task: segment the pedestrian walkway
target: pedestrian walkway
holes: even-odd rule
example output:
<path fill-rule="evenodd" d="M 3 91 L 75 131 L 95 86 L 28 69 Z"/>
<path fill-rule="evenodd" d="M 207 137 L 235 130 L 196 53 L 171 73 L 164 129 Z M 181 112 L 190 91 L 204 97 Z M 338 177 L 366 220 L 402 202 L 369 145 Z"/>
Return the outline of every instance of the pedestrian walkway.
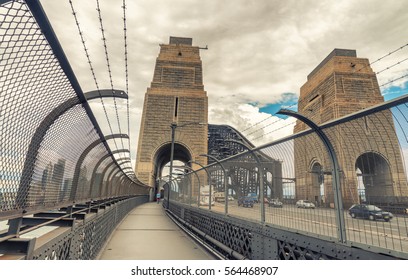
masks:
<path fill-rule="evenodd" d="M 170 219 L 166 214 L 161 204 L 153 202 L 140 205 L 130 212 L 115 230 L 100 256 L 99 259 L 104 260 L 200 260 L 209 260 L 214 259 L 211 255 L 199 246 Z"/>

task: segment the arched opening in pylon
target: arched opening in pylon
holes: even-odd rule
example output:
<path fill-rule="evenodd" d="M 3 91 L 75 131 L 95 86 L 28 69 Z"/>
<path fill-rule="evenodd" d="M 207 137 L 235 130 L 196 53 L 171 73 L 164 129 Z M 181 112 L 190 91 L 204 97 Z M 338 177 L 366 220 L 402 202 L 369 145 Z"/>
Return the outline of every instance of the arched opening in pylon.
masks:
<path fill-rule="evenodd" d="M 159 148 L 156 153 L 154 157 L 154 165 L 155 167 L 154 174 L 156 194 L 158 191 L 163 192 L 166 182 L 169 181 L 169 169 L 171 157 L 171 143 L 167 143 Z M 181 144 L 176 143 L 174 144 L 173 167 L 173 179 L 178 175 L 176 174 L 182 173 L 181 166 L 186 165 L 192 158 L 190 151 L 185 146 Z M 184 170 L 184 172 L 188 172 L 188 170 Z"/>
<path fill-rule="evenodd" d="M 318 206 L 325 205 L 326 201 L 325 193 L 324 180 L 324 171 L 322 165 L 318 162 L 314 162 L 311 168 L 311 188 L 312 194 L 310 199 L 314 201 L 317 207 Z"/>
<path fill-rule="evenodd" d="M 368 152 L 359 156 L 356 161 L 355 167 L 357 179 L 357 191 L 359 199 L 359 202 L 365 202 L 374 203 L 382 201 L 385 199 L 394 195 L 392 173 L 388 161 L 380 154 L 373 152 Z"/>

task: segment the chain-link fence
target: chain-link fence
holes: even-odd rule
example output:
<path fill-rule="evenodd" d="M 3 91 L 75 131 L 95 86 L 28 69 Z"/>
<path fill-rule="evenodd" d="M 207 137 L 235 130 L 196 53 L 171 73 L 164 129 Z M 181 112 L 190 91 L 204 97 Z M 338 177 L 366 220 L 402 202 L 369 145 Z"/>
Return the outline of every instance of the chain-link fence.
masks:
<path fill-rule="evenodd" d="M 93 200 L 135 195 L 148 193 L 147 187 L 138 181 L 131 170 L 126 171 L 116 159 L 97 122 L 50 25 L 38 1 L 1 1 L 0 14 L 0 220 L 19 217 L 42 210 L 53 209 Z"/>
<path fill-rule="evenodd" d="M 314 237 L 321 239 L 405 258 L 408 250 L 408 191 L 407 176 L 408 138 L 406 134 L 408 123 L 408 97 L 405 96 L 321 125 L 314 129 L 307 128 L 291 136 L 228 158 L 202 168 L 195 166 L 195 174 L 189 171 L 167 184 L 171 186 L 170 204 L 174 202 L 183 203 L 231 216 L 258 222 L 271 227 Z M 197 176 L 202 179 L 199 186 Z"/>

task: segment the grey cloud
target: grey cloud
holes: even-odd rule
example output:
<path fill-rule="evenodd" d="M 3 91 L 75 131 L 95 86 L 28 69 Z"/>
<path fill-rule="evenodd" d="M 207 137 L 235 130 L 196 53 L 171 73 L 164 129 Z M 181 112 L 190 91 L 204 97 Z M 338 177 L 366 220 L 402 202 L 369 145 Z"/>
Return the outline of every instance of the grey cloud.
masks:
<path fill-rule="evenodd" d="M 249 119 L 241 119 L 233 112 L 225 111 L 216 100 L 222 97 L 225 102 L 243 104 L 254 101 L 264 104 L 275 102 L 286 92 L 298 93 L 308 74 L 335 48 L 355 48 L 359 56 L 373 60 L 406 43 L 408 24 L 408 1 L 402 0 L 389 1 L 377 0 L 312 1 L 244 0 L 227 1 L 223 0 L 192 1 L 188 0 L 127 0 L 127 15 L 129 54 L 129 91 L 132 107 L 140 111 L 143 104 L 144 94 L 152 79 L 154 66 L 160 43 L 167 43 L 169 36 L 193 37 L 194 46 L 209 46 L 209 50 L 201 51 L 204 70 L 204 84 L 209 96 L 210 122 L 216 122 L 222 116 L 231 116 L 230 125 L 245 123 Z M 72 16 L 67 1 L 41 0 L 84 90 L 94 90 L 95 85 L 89 70 Z M 100 0 L 112 68 L 115 87 L 124 89 L 123 29 L 121 0 Z M 75 1 L 78 13 L 100 86 L 110 87 L 94 1 Z M 379 75 L 380 83 L 398 74 L 401 68 Z M 395 54 L 394 62 L 406 57 L 406 51 Z M 132 123 L 139 125 L 141 114 L 131 116 Z M 136 145 L 138 131 L 135 131 L 132 145 Z M 388 64 L 377 64 L 377 69 Z"/>

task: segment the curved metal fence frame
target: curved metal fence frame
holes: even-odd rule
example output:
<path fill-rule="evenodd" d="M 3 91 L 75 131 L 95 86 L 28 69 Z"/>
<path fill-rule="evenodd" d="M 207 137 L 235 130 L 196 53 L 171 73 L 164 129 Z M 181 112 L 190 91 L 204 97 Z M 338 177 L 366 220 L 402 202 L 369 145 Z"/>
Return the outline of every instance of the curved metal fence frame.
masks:
<path fill-rule="evenodd" d="M 176 209 L 180 209 L 173 214 L 184 221 L 185 211 L 196 212 L 195 208 L 200 208 L 200 214 L 202 210 L 250 221 L 255 221 L 260 224 L 274 229 L 286 231 L 289 236 L 293 232 L 298 232 L 300 241 L 309 236 L 320 238 L 322 246 L 327 242 L 338 244 L 344 244 L 345 248 L 359 248 L 368 252 L 377 253 L 407 260 L 408 241 L 407 237 L 408 223 L 408 202 L 406 170 L 396 170 L 394 175 L 401 190 L 392 197 L 378 197 L 372 196 L 362 204 L 379 203 L 385 209 L 394 213 L 394 220 L 390 222 L 381 220 L 371 221 L 352 217 L 348 209 L 353 203 L 357 204 L 360 200 L 351 195 L 352 201 L 342 201 L 342 197 L 349 196 L 347 183 L 344 179 L 347 155 L 341 154 L 336 145 L 329 146 L 329 151 L 340 159 L 337 165 L 330 164 L 328 152 L 320 141 L 321 158 L 327 165 L 325 169 L 321 171 L 321 176 L 328 179 L 332 177 L 335 171 L 339 177 L 327 186 L 333 190 L 325 190 L 333 196 L 329 199 L 334 203 L 325 207 L 316 202 L 318 211 L 313 214 L 312 210 L 295 208 L 294 201 L 285 201 L 283 208 L 260 207 L 248 208 L 236 207 L 236 202 L 231 201 L 212 204 L 204 206 L 197 202 L 197 198 L 190 199 L 186 206 L 185 195 L 185 184 L 189 185 L 187 193 L 197 194 L 198 189 L 191 173 L 196 173 L 203 178 L 208 178 L 205 184 L 211 184 L 209 197 L 214 196 L 217 191 L 214 182 L 221 180 L 214 175 L 210 179 L 211 169 L 221 164 L 227 169 L 228 190 L 218 188 L 220 192 L 238 195 L 237 190 L 231 191 L 236 183 L 231 177 L 236 168 L 244 168 L 247 176 L 252 172 L 258 173 L 254 178 L 258 185 L 257 193 L 260 197 L 259 186 L 264 181 L 271 181 L 264 175 L 263 180 L 259 180 L 259 170 L 263 169 L 264 173 L 269 171 L 264 165 L 266 153 L 271 157 L 283 159 L 286 153 L 292 154 L 296 151 L 283 151 L 287 147 L 293 147 L 293 142 L 303 139 L 303 143 L 313 143 L 319 139 L 316 135 L 316 131 L 324 133 L 327 141 L 335 142 L 354 133 L 361 134 L 369 140 L 371 134 L 381 135 L 382 139 L 377 138 L 369 143 L 358 143 L 358 147 L 352 148 L 371 152 L 384 146 L 396 158 L 407 156 L 402 148 L 408 146 L 408 137 L 400 136 L 397 140 L 399 146 L 391 149 L 385 146 L 392 144 L 390 133 L 394 135 L 405 133 L 405 129 L 408 124 L 408 96 L 403 96 L 329 122 L 325 123 L 273 142 L 254 148 L 249 148 L 245 151 L 202 167 L 198 167 L 193 171 L 180 176 L 165 185 L 165 205 L 171 213 Z M 378 124 L 370 127 L 371 132 L 364 130 L 360 123 L 362 120 Z M 221 232 L 204 232 L 213 238 L 219 239 Z M 339 205 L 335 203 L 334 196 L 337 189 L 340 196 Z M 315 219 L 302 227 L 298 226 L 308 219 Z M 378 161 L 375 157 L 370 164 L 379 165 Z M 173 186 L 168 196 L 168 185 Z M 286 207 L 291 214 L 284 213 Z M 371 172 L 378 167 L 371 166 Z M 347 145 L 352 146 L 352 138 Z M 289 160 L 293 161 L 294 157 L 290 155 Z M 184 177 L 190 177 L 190 180 L 183 180 Z M 260 159 L 255 158 L 253 154 L 257 154 Z M 297 193 L 297 199 L 303 198 Z M 299 241 L 295 247 L 299 249 Z M 170 196 L 170 203 L 166 201 Z M 404 168 L 404 163 L 399 164 Z M 394 126 L 400 126 L 397 130 Z M 290 168 L 294 168 L 292 162 Z M 177 191 L 182 190 L 183 194 Z"/>
<path fill-rule="evenodd" d="M 123 148 L 117 151 L 111 149 L 107 141 L 116 137 L 129 138 L 125 134 L 104 136 L 87 100 L 98 98 L 110 98 L 117 92 L 120 98 L 129 97 L 123 91 L 101 90 L 84 94 L 39 1 L 29 0 L 25 1 L 0 1 L 0 106 L 2 119 L 0 123 L 0 167 L 0 221 L 10 220 L 5 232 L 0 226 L 0 242 L 19 235 L 20 230 L 28 228 L 24 223 L 24 216 L 49 210 L 66 208 L 68 215 L 76 205 L 99 200 L 147 195 L 149 187 L 139 181 L 131 170 L 122 165 L 128 161 L 120 160 L 114 154 L 129 151 Z M 72 154 L 67 159 L 66 154 Z"/>
<path fill-rule="evenodd" d="M 320 125 L 309 124 L 312 128 L 264 145 L 253 148 L 224 159 L 215 159 L 213 163 L 182 175 L 166 183 L 165 207 L 177 217 L 246 258 L 274 258 L 293 259 L 346 258 L 357 247 L 360 255 L 408 259 L 408 199 L 406 165 L 401 150 L 408 147 L 408 138 L 405 133 L 408 123 L 408 95 L 395 99 Z M 0 3 L 0 214 L 0 222 L 9 220 L 5 230 L 0 227 L 0 252 L 11 244 L 17 249 L 15 237 L 41 224 L 72 226 L 79 221 L 69 220 L 81 216 L 77 209 L 92 214 L 92 206 L 97 200 L 105 210 L 115 203 L 123 202 L 120 218 L 134 205 L 144 202 L 150 189 L 136 178 L 131 168 L 122 166 L 129 160 L 114 156 L 128 150 L 112 150 L 107 141 L 116 137 L 127 138 L 125 134 L 104 136 L 87 100 L 113 97 L 116 90 L 99 90 L 84 94 L 38 0 L 2 1 Z M 106 231 L 100 228 L 117 222 L 117 208 L 102 215 L 95 215 L 89 223 L 81 225 L 72 237 L 72 232 L 60 235 L 61 240 L 33 254 L 33 241 L 20 243 L 29 258 L 44 259 L 48 258 L 77 259 L 94 258 L 113 227 Z M 380 203 L 395 215 L 393 222 L 379 221 L 372 215 L 361 220 L 347 212 L 348 206 Z M 305 149 L 313 143 L 319 152 L 318 158 L 301 171 L 297 170 L 294 162 L 303 154 L 296 147 L 300 144 Z M 362 154 L 348 163 L 349 154 L 333 143 L 339 140 L 342 145 L 353 146 L 353 133 L 362 133 L 367 141 L 354 146 Z M 283 208 L 274 208 L 268 198 L 283 197 L 283 184 L 302 186 L 294 197 L 286 199 Z M 300 209 L 295 200 L 314 200 L 318 209 L 314 212 L 310 209 Z M 37 221 L 28 214 L 53 216 L 49 209 L 64 217 L 45 221 Z M 349 180 L 365 182 L 364 193 L 350 189 L 357 184 Z M 330 245 L 344 252 L 334 254 L 321 249 L 322 245 Z M 311 195 L 307 185 L 313 182 L 324 186 Z M 368 185 L 374 179 L 383 181 L 384 188 Z M 89 238 L 96 229 L 100 238 L 95 243 Z M 298 172 L 311 173 L 303 178 L 296 178 Z M 346 165 L 356 174 L 348 177 Z M 390 160 L 383 153 L 396 156 Z M 68 251 L 73 248 L 75 255 L 70 256 Z M 127 98 L 127 93 L 121 92 L 121 98 Z M 204 185 L 210 187 L 204 196 Z M 307 242 L 313 243 L 313 250 L 307 246 Z M 269 242 L 274 246 L 263 248 Z M 370 137 L 371 133 L 381 137 Z"/>

